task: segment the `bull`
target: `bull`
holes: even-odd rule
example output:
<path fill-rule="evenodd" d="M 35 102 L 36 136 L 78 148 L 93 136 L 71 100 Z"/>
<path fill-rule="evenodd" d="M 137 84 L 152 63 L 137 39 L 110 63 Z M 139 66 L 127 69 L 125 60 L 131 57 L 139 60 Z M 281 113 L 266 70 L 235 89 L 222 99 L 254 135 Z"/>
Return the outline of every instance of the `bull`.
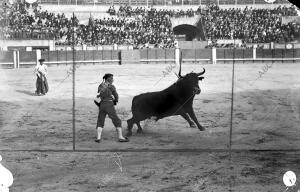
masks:
<path fill-rule="evenodd" d="M 138 95 L 133 98 L 131 110 L 132 112 L 132 118 L 127 120 L 128 128 L 127 136 L 132 136 L 132 128 L 135 123 L 138 126 L 137 133 L 142 133 L 142 128 L 140 124 L 141 121 L 154 117 L 154 120 L 157 121 L 160 119 L 171 116 L 180 115 L 189 123 L 190 127 L 195 127 L 195 124 L 190 120 L 192 119 L 195 123 L 200 131 L 206 130 L 199 123 L 195 115 L 193 108 L 193 101 L 196 94 L 200 94 L 201 90 L 199 86 L 199 80 L 205 79 L 201 75 L 205 74 L 205 70 L 203 67 L 203 72 L 197 73 L 192 72 L 181 77 L 181 61 L 178 76 L 178 80 L 170 86 L 162 91 L 145 93 Z"/>

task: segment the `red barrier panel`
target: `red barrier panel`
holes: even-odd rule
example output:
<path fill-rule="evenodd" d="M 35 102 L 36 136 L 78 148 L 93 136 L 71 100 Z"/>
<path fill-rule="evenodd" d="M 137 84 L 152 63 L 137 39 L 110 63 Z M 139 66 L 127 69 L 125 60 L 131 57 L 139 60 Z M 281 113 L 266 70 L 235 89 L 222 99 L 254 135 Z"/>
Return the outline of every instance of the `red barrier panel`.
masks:
<path fill-rule="evenodd" d="M 283 50 L 284 52 L 283 51 L 284 55 L 283 53 L 284 58 L 294 58 L 294 49 L 287 49 Z"/>
<path fill-rule="evenodd" d="M 94 59 L 97 60 L 102 60 L 103 58 L 103 52 L 101 51 L 93 51 L 94 53 Z"/>
<path fill-rule="evenodd" d="M 211 61 L 212 57 L 212 50 L 210 49 L 196 49 L 195 52 L 195 58 L 198 59 L 210 59 Z"/>
<path fill-rule="evenodd" d="M 0 62 L 4 63 L 8 63 L 12 62 L 13 64 L 13 51 L 0 51 Z"/>
<path fill-rule="evenodd" d="M 118 60 L 119 58 L 119 51 L 115 50 L 103 50 L 102 52 L 103 56 L 102 54 L 103 57 L 102 58 L 103 60 L 107 60 L 107 62 L 112 63 L 118 62 L 116 61 L 110 61 L 113 60 Z"/>
<path fill-rule="evenodd" d="M 47 61 L 58 61 L 58 51 L 50 51 L 48 52 L 49 56 L 49 57 Z"/>
<path fill-rule="evenodd" d="M 225 58 L 227 59 L 231 59 L 236 58 L 236 55 L 234 55 L 234 51 L 236 50 L 232 49 L 225 49 Z"/>
<path fill-rule="evenodd" d="M 112 60 L 112 51 L 108 50 L 103 50 L 102 52 L 103 56 L 103 60 Z"/>
<path fill-rule="evenodd" d="M 111 59 L 114 60 L 118 60 L 119 58 L 119 51 L 115 50 L 111 52 L 111 56 L 112 54 Z"/>
<path fill-rule="evenodd" d="M 156 57 L 157 55 L 156 59 L 160 59 L 162 61 L 158 61 L 155 63 L 166 63 L 165 58 L 166 60 L 166 54 L 165 49 L 156 49 Z"/>
<path fill-rule="evenodd" d="M 20 63 L 29 62 L 36 62 L 36 52 L 34 51 L 29 52 L 27 51 L 21 51 L 19 52 L 20 56 Z"/>
<path fill-rule="evenodd" d="M 140 51 L 138 50 L 122 50 L 121 53 L 121 64 L 127 64 L 136 63 L 140 63 Z"/>
<path fill-rule="evenodd" d="M 140 58 L 143 60 L 148 59 L 148 49 L 141 49 L 143 50 L 139 50 L 140 54 Z"/>
<path fill-rule="evenodd" d="M 175 59 L 175 49 L 165 49 L 166 60 L 167 59 Z"/>
<path fill-rule="evenodd" d="M 81 51 L 77 51 L 75 56 L 76 61 L 99 61 L 104 64 L 111 63 L 117 64 L 120 60 L 126 60 L 130 62 L 129 63 L 133 61 L 139 63 L 148 62 L 149 59 L 153 63 L 160 63 L 175 62 L 175 49 L 144 49 L 142 50 L 132 50 L 135 54 L 128 55 L 122 54 L 121 56 L 122 51 L 114 50 L 105 50 L 101 51 L 93 50 Z M 267 62 L 266 60 L 274 58 L 274 61 L 287 62 L 297 62 L 292 60 L 294 58 L 300 58 L 300 49 L 257 49 L 256 53 L 257 57 L 257 60 L 262 59 L 266 59 L 262 62 Z M 231 62 L 235 59 L 253 59 L 253 49 L 217 49 L 217 59 L 221 60 L 220 63 L 224 63 Z M 40 56 L 48 62 L 54 62 L 58 61 L 58 64 L 72 64 L 73 58 L 72 51 L 42 51 Z M 181 49 L 184 62 L 198 62 L 202 59 L 212 60 L 212 49 Z M 35 64 L 36 60 L 36 51 L 20 51 L 20 64 Z M 13 63 L 13 51 L 2 51 L 0 54 L 0 62 L 4 63 L 9 62 Z M 288 61 L 284 58 L 289 58 L 289 61 Z M 130 50 L 129 49 L 127 53 L 129 54 Z M 223 62 L 222 59 L 226 59 Z"/>
<path fill-rule="evenodd" d="M 67 61 L 73 61 L 73 51 L 66 51 L 66 57 Z"/>
<path fill-rule="evenodd" d="M 195 57 L 195 50 L 191 49 L 183 49 L 181 50 L 182 54 L 182 59 L 195 59 L 196 55 Z"/>
<path fill-rule="evenodd" d="M 45 61 L 49 61 L 49 58 L 48 51 L 41 51 L 41 58 L 45 59 Z"/>
<path fill-rule="evenodd" d="M 75 56 L 76 54 L 76 59 L 77 61 L 81 61 L 84 60 L 85 56 L 85 52 L 87 51 L 76 51 Z"/>
<path fill-rule="evenodd" d="M 152 59 L 150 60 L 156 59 L 157 55 L 156 57 L 156 50 L 154 49 L 147 49 L 148 53 L 148 59 Z"/>
<path fill-rule="evenodd" d="M 246 57 L 244 55 L 245 51 L 244 49 L 233 49 L 233 58 L 242 59 Z"/>
<path fill-rule="evenodd" d="M 272 51 L 272 57 L 270 58 L 283 58 L 284 52 L 282 49 L 275 49 L 273 50 Z"/>
<path fill-rule="evenodd" d="M 92 50 L 88 50 L 90 51 L 85 51 L 84 57 L 85 58 L 81 60 L 90 60 L 88 61 L 93 60 L 94 60 L 94 51 Z"/>
<path fill-rule="evenodd" d="M 227 49 L 216 49 L 216 58 L 218 59 L 222 59 L 226 58 L 225 51 Z"/>
<path fill-rule="evenodd" d="M 271 52 L 275 50 L 268 49 L 264 49 L 262 50 L 263 56 L 262 58 L 274 58 L 274 52 Z"/>
<path fill-rule="evenodd" d="M 253 49 L 244 49 L 244 53 L 242 54 L 244 54 L 244 58 L 253 58 Z"/>
<path fill-rule="evenodd" d="M 300 49 L 295 49 L 294 52 L 294 57 L 296 58 L 300 58 Z"/>
<path fill-rule="evenodd" d="M 58 51 L 57 54 L 58 52 L 57 61 L 67 61 L 67 51 Z"/>

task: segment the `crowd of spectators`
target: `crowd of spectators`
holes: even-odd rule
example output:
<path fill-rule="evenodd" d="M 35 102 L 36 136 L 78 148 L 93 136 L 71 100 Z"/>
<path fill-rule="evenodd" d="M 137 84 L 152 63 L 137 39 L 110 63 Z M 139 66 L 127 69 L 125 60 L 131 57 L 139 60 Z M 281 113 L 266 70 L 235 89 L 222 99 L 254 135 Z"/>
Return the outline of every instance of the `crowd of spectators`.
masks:
<path fill-rule="evenodd" d="M 136 48 L 146 47 L 150 44 L 152 44 L 156 47 L 166 48 L 174 46 L 174 36 L 171 27 L 171 22 L 169 17 L 165 14 L 156 15 L 156 14 L 149 13 L 142 16 L 140 15 L 136 15 L 133 17 L 126 16 L 124 17 L 119 17 L 117 16 L 100 19 L 95 19 L 91 17 L 87 25 L 77 25 L 75 32 L 75 43 L 81 45 L 79 44 L 94 45 L 111 45 L 115 44 L 120 45 L 131 45 Z M 72 44 L 73 40 L 71 35 L 68 35 L 65 41 L 60 43 L 67 44 Z"/>
<path fill-rule="evenodd" d="M 248 43 L 258 43 L 281 42 L 289 42 L 294 40 L 296 34 L 298 37 L 300 30 L 300 25 L 295 23 L 282 24 L 281 16 L 296 16 L 298 11 L 293 7 L 280 7 L 273 9 L 254 9 L 247 7 L 243 9 L 221 9 L 215 5 L 211 5 L 202 16 L 202 20 L 205 26 L 205 31 L 207 39 L 211 40 L 220 39 L 241 39 Z"/>
<path fill-rule="evenodd" d="M 153 11 L 153 12 L 150 11 L 146 14 L 140 10 L 143 16 L 135 14 L 134 16 L 117 17 L 117 16 L 99 19 L 90 18 L 88 24 L 80 24 L 76 16 L 68 18 L 63 14 L 56 14 L 41 10 L 39 6 L 32 7 L 33 10 L 31 15 L 27 10 L 26 4 L 19 3 L 11 7 L 7 17 L 8 18 L 7 23 L 2 23 L 1 32 L 5 38 L 27 38 L 36 33 L 38 38 L 43 38 L 51 36 L 51 38 L 55 39 L 59 45 L 72 45 L 74 41 L 75 45 L 86 45 L 90 46 L 101 45 L 111 45 L 115 44 L 122 45 L 131 45 L 136 48 L 147 47 L 150 43 L 157 47 L 165 48 L 174 47 L 174 37 L 171 25 L 170 17 L 165 13 Z"/>
<path fill-rule="evenodd" d="M 18 38 L 22 39 L 31 38 L 37 38 L 41 39 L 46 38 L 60 39 L 66 35 L 70 33 L 71 19 L 66 18 L 64 14 L 57 14 L 51 13 L 47 11 L 41 11 L 40 6 L 33 4 L 31 8 L 33 13 L 28 13 L 29 4 L 25 3 L 19 3 L 12 6 L 5 8 L 9 10 L 2 17 L 3 19 L 1 25 L 2 30 L 1 31 L 5 38 Z M 75 19 L 75 24 L 78 24 L 78 19 Z"/>
<path fill-rule="evenodd" d="M 144 16 L 142 17 L 149 15 L 158 16 L 158 17 L 162 15 L 164 16 L 167 15 L 170 17 L 176 17 L 174 18 L 185 17 L 192 17 L 196 15 L 194 14 L 199 14 L 198 12 L 193 10 L 193 9 L 182 10 L 178 9 L 174 10 L 161 9 L 157 9 L 148 7 L 138 7 L 134 9 L 130 6 L 120 6 L 118 11 L 115 10 L 114 6 L 112 6 L 108 9 L 107 13 L 108 13 L 112 16 L 117 15 L 115 16 L 122 17 L 142 16 Z"/>
<path fill-rule="evenodd" d="M 171 17 L 192 17 L 195 15 L 201 15 L 204 30 L 207 40 L 226 39 L 241 39 L 245 43 L 255 43 L 284 42 L 293 41 L 295 37 L 300 33 L 300 24 L 292 23 L 283 24 L 281 20 L 281 16 L 294 16 L 298 14 L 294 7 L 280 7 L 273 9 L 255 9 L 247 7 L 243 9 L 221 9 L 215 5 L 210 5 L 204 8 L 199 8 L 195 11 L 191 9 L 185 10 L 176 10 L 158 9 L 147 7 L 141 7 L 133 8 L 129 6 L 122 6 L 116 11 L 113 5 L 108 9 L 109 17 L 105 18 L 94 18 L 90 17 L 88 24 L 80 24 L 76 17 L 68 18 L 63 14 L 54 14 L 42 9 L 37 4 L 33 4 L 31 13 L 27 12 L 29 4 L 23 3 L 18 3 L 10 7 L 4 7 L 10 11 L 0 11 L 0 22 L 1 28 L 0 33 L 6 38 L 25 38 L 35 34 L 39 38 L 51 38 L 57 40 L 57 45 L 86 45 L 90 46 L 103 45 L 131 45 L 136 48 L 148 47 L 150 44 L 156 47 L 167 48 L 174 47 L 175 37 L 173 33 L 171 21 Z"/>
<path fill-rule="evenodd" d="M 96 19 L 90 18 L 87 25 L 77 25 L 75 32 L 75 44 L 80 45 L 85 44 L 89 46 L 102 45 L 131 45 L 136 48 L 148 47 L 146 46 L 152 43 L 156 47 L 166 48 L 174 46 L 174 37 L 173 33 L 171 29 L 171 23 L 168 17 L 154 17 L 150 15 L 146 17 L 127 18 L 113 17 L 100 19 Z M 72 32 L 59 44 L 72 45 L 73 41 Z"/>

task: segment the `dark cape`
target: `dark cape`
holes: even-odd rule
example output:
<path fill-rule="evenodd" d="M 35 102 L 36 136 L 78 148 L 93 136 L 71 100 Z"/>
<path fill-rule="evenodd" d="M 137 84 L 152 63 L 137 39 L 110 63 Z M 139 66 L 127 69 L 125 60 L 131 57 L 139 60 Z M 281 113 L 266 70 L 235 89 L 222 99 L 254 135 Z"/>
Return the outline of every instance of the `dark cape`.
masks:
<path fill-rule="evenodd" d="M 45 94 L 47 93 L 49 89 L 47 79 L 42 73 L 38 73 L 41 75 L 39 77 L 37 74 L 36 89 L 36 94 Z"/>

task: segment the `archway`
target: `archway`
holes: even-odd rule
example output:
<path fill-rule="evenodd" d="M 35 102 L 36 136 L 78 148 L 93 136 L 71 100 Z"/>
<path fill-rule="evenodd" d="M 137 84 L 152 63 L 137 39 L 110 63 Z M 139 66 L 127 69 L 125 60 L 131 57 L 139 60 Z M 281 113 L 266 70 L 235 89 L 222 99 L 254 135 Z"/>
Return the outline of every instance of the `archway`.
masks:
<path fill-rule="evenodd" d="M 200 29 L 197 27 L 192 25 L 184 24 L 183 25 L 179 25 L 173 28 L 173 31 L 175 35 L 185 35 L 185 40 L 187 41 L 191 41 L 195 39 L 200 40 L 201 38 Z"/>

